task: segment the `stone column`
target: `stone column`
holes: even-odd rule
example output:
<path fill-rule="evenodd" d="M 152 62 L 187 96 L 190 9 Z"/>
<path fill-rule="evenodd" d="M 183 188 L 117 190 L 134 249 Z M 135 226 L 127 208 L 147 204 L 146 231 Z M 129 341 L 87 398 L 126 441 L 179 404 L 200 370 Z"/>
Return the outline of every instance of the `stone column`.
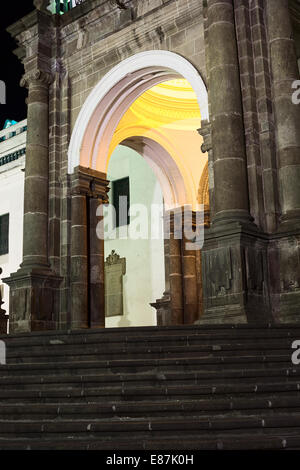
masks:
<path fill-rule="evenodd" d="M 279 168 L 280 191 L 282 216 L 281 221 L 283 231 L 288 224 L 291 228 L 300 227 L 300 106 L 292 103 L 292 95 L 295 90 L 292 87 L 293 82 L 299 79 L 299 73 L 289 9 L 289 0 L 265 0 L 268 33 L 269 47 L 272 77 L 273 97 L 276 127 L 276 139 Z"/>
<path fill-rule="evenodd" d="M 165 231 L 165 237 L 169 237 L 169 279 L 170 297 L 171 319 L 171 325 L 182 325 L 184 322 L 184 308 L 183 287 L 182 254 L 181 250 L 182 246 L 182 210 L 177 211 L 169 211 L 165 213 L 165 219 L 164 223 Z"/>
<path fill-rule="evenodd" d="M 270 305 L 268 289 L 267 250 L 267 241 L 259 232 L 250 213 L 245 136 L 237 42 L 235 25 L 233 0 L 207 0 L 207 38 L 206 45 L 208 56 L 208 83 L 210 103 L 211 147 L 208 158 L 213 161 L 213 210 L 210 228 L 205 230 L 205 241 L 202 253 L 203 288 L 205 312 L 200 323 L 264 323 L 270 320 Z"/>
<path fill-rule="evenodd" d="M 48 197 L 49 189 L 48 185 L 49 175 L 49 86 L 51 82 L 51 76 L 43 72 L 38 71 L 25 77 L 21 80 L 21 86 L 25 86 L 29 89 L 28 100 L 28 125 L 26 151 L 25 185 L 24 196 L 24 227 L 23 250 L 23 261 L 20 267 L 26 269 L 39 268 L 44 268 L 49 269 L 48 250 Z"/>
<path fill-rule="evenodd" d="M 90 319 L 90 328 L 105 328 L 105 288 L 104 281 L 105 267 L 104 244 L 104 232 L 98 228 L 103 219 L 103 214 L 99 214 L 100 205 L 105 202 L 99 194 L 98 197 L 91 197 L 89 200 L 89 263 L 89 280 L 90 284 L 89 289 Z"/>
<path fill-rule="evenodd" d="M 105 302 L 104 279 L 104 238 L 98 237 L 97 226 L 100 220 L 97 216 L 98 205 L 107 202 L 108 182 L 105 175 L 96 171 L 81 167 L 77 167 L 72 176 L 72 217 L 71 266 L 71 293 L 72 297 L 71 314 L 71 329 L 90 328 L 103 328 L 105 324 Z"/>
<path fill-rule="evenodd" d="M 87 198 L 86 194 L 82 194 L 79 189 L 75 189 L 72 194 L 71 209 L 71 329 L 88 328 L 89 324 L 88 282 L 88 238 L 87 215 Z"/>
<path fill-rule="evenodd" d="M 233 0 L 208 0 L 208 7 L 207 12 L 208 18 L 209 92 L 211 107 L 211 129 L 212 135 L 214 186 L 214 205 L 213 224 L 236 222 L 249 223 L 252 219 L 249 212 L 249 204 L 246 157 L 244 131 L 237 46 L 235 30 Z"/>
<path fill-rule="evenodd" d="M 195 214 L 190 210 L 185 210 L 183 217 L 183 231 L 181 252 L 182 256 L 183 290 L 184 296 L 184 324 L 194 324 L 198 319 L 198 300 L 197 277 L 196 254 L 196 250 L 188 249 L 193 245 L 192 240 L 196 237 L 195 230 L 196 226 L 195 221 Z"/>
<path fill-rule="evenodd" d="M 10 287 L 10 332 L 56 329 L 58 325 L 59 306 L 58 297 L 58 289 L 62 279 L 51 270 L 48 255 L 48 224 L 49 184 L 49 87 L 52 78 L 48 73 L 37 70 L 24 76 L 21 82 L 21 86 L 25 86 L 29 89 L 28 102 L 28 123 L 26 157 L 24 205 L 23 261 L 18 272 L 13 274 L 5 281 Z"/>
<path fill-rule="evenodd" d="M 292 95 L 295 90 L 292 86 L 293 82 L 299 79 L 299 73 L 288 0 L 265 0 L 265 6 L 272 84 L 273 108 L 275 116 L 275 123 L 276 143 L 281 214 L 278 232 L 270 242 L 269 251 L 269 260 L 273 307 L 274 316 L 276 321 L 282 323 L 300 323 L 300 180 L 300 106 L 292 102 Z"/>

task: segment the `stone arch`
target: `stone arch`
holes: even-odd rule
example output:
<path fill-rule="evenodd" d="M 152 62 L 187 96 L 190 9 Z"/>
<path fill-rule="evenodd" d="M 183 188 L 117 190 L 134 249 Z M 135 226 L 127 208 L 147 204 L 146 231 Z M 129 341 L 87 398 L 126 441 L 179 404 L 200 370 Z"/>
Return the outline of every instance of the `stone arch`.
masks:
<path fill-rule="evenodd" d="M 104 76 L 90 94 L 80 112 L 75 124 L 70 141 L 68 156 L 68 170 L 71 175 L 75 168 L 80 165 L 106 173 L 108 164 L 109 144 L 120 119 L 133 102 L 148 89 L 157 84 L 180 76 L 187 79 L 195 91 L 203 120 L 208 120 L 208 99 L 206 87 L 199 73 L 192 64 L 180 55 L 167 51 L 147 51 L 135 55 L 123 61 Z"/>
<path fill-rule="evenodd" d="M 183 176 L 169 152 L 159 143 L 152 139 L 142 136 L 133 136 L 122 141 L 120 145 L 128 146 L 139 153 L 147 162 L 152 169 L 158 180 L 164 197 L 164 201 L 167 207 L 172 208 L 178 206 L 190 204 L 190 200 L 191 196 L 188 192 L 188 188 L 185 184 Z"/>

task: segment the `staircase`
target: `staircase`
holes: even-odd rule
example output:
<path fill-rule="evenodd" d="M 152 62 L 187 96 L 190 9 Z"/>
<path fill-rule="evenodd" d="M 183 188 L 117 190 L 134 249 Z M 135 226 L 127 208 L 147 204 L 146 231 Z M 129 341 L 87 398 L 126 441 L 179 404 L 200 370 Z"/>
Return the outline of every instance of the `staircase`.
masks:
<path fill-rule="evenodd" d="M 7 343 L 7 366 L 0 366 L 0 450 L 28 449 L 37 450 L 163 450 L 266 449 L 300 449 L 300 366 L 293 366 L 291 360 L 293 340 L 300 339 L 300 327 L 290 326 L 253 327 L 241 326 L 214 326 L 129 328 L 87 331 L 23 334 L 0 338 Z"/>

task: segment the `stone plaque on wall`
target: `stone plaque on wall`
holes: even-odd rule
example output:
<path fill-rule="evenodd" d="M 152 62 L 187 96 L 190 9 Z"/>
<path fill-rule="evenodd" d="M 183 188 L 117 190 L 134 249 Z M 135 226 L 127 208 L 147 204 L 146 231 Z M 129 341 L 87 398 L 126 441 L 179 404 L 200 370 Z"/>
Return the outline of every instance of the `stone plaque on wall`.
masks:
<path fill-rule="evenodd" d="M 126 273 L 126 259 L 121 257 L 113 250 L 106 260 L 105 265 L 105 316 L 108 317 L 118 316 L 122 316 L 124 312 L 123 307 L 123 277 Z"/>

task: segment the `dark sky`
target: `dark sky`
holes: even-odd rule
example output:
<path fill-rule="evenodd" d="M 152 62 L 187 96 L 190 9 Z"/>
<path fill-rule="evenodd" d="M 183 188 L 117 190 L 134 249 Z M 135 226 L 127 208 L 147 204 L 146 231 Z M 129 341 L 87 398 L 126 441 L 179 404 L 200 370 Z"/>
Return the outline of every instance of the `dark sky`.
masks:
<path fill-rule="evenodd" d="M 0 80 L 4 81 L 6 85 L 6 105 L 0 104 L 0 130 L 2 129 L 6 119 L 12 119 L 19 121 L 26 118 L 26 108 L 25 101 L 27 94 L 26 89 L 20 87 L 19 84 L 21 78 L 24 72 L 23 66 L 19 60 L 13 53 L 13 51 L 17 46 L 15 42 L 6 31 L 6 28 L 30 12 L 34 10 L 33 0 L 21 0 L 23 1 L 14 2 L 15 8 L 8 7 L 2 10 L 0 18 L 1 61 Z"/>

